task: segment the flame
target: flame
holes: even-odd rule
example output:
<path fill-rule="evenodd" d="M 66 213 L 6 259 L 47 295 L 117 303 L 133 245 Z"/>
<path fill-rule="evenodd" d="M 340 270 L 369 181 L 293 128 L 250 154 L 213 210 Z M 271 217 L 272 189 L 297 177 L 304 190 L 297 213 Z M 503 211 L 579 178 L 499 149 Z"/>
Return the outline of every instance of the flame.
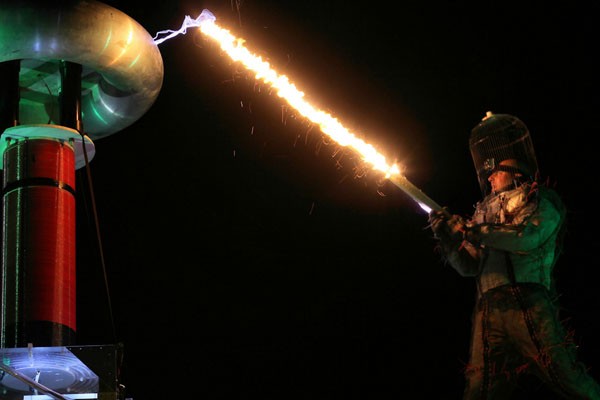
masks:
<path fill-rule="evenodd" d="M 394 164 L 388 164 L 385 157 L 372 146 L 361 139 L 351 132 L 333 116 L 317 108 L 304 99 L 304 93 L 296 88 L 287 76 L 280 74 L 273 69 L 267 61 L 249 51 L 244 45 L 244 40 L 233 35 L 227 30 L 220 27 L 215 23 L 216 19 L 212 13 L 205 9 L 196 19 L 186 16 L 182 26 L 178 31 L 169 30 L 159 32 L 154 39 L 157 45 L 179 34 L 185 34 L 188 27 L 199 27 L 202 33 L 217 41 L 224 52 L 234 61 L 239 62 L 255 73 L 256 78 L 276 89 L 278 95 L 303 116 L 320 127 L 321 131 L 343 147 L 350 147 L 360 154 L 363 160 L 377 170 L 385 174 L 386 179 L 401 173 L 398 166 Z M 159 39 L 159 35 L 166 35 Z"/>

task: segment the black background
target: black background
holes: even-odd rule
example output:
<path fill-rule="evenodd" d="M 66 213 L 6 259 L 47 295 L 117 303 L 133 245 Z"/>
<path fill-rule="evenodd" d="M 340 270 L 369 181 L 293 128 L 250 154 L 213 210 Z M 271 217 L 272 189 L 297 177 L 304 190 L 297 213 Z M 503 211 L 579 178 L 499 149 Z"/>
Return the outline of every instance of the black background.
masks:
<path fill-rule="evenodd" d="M 425 213 L 397 187 L 362 165 L 357 155 L 328 140 L 267 87 L 221 52 L 211 40 L 194 29 L 159 45 L 164 64 L 163 88 L 150 110 L 129 128 L 98 141 L 88 180 L 85 170 L 78 170 L 78 343 L 83 344 L 123 343 L 124 353 L 119 379 L 134 400 L 175 398 L 240 399 L 253 397 L 285 399 L 404 398 L 410 393 L 419 398 L 456 399 L 461 397 L 474 295 L 474 281 L 462 278 L 436 255 Z M 597 109 L 596 94 L 597 5 L 585 2 L 539 3 L 486 1 L 470 4 L 455 1 L 352 3 L 341 1 L 213 1 L 162 2 L 161 6 L 107 1 L 139 22 L 153 36 L 160 30 L 180 28 L 186 14 L 196 18 L 205 7 L 216 15 L 218 24 L 246 40 L 246 46 L 296 83 L 308 99 L 336 117 L 390 159 L 404 165 L 407 178 L 438 203 L 467 216 L 480 195 L 467 143 L 470 131 L 489 110 L 516 115 L 530 127 L 543 177 L 555 184 L 570 209 L 565 251 L 556 268 L 565 314 L 579 344 L 580 355 L 594 377 L 600 378 L 600 352 L 598 312 L 596 211 Z M 553 398 L 532 381 L 523 390 L 522 398 Z"/>

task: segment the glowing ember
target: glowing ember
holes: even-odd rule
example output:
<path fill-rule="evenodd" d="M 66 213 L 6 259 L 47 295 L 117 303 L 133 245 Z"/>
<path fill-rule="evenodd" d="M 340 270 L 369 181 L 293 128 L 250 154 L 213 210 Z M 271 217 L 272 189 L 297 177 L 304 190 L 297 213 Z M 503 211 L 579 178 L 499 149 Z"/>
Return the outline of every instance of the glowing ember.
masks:
<path fill-rule="evenodd" d="M 304 99 L 304 93 L 298 90 L 294 84 L 290 82 L 287 76 L 279 74 L 269 66 L 271 65 L 259 56 L 253 54 L 243 45 L 244 40 L 233 36 L 229 31 L 216 25 L 214 15 L 209 11 L 205 9 L 196 19 L 186 16 L 182 26 L 178 31 L 169 30 L 158 32 L 154 39 L 156 45 L 180 34 L 185 34 L 189 27 L 199 27 L 202 33 L 212 38 L 218 42 L 222 50 L 227 53 L 232 60 L 242 63 L 246 68 L 254 72 L 256 77 L 277 90 L 277 94 L 281 97 L 303 116 L 320 127 L 321 131 L 342 146 L 351 148 L 360 154 L 363 161 L 371 165 L 374 169 L 383 173 L 390 181 L 410 195 L 427 213 L 432 209 L 442 209 L 439 205 L 425 195 L 402 175 L 399 168 L 396 164 L 388 164 L 385 157 L 381 154 L 371 145 L 365 142 L 347 129 L 335 118 L 329 114 L 316 108 Z"/>

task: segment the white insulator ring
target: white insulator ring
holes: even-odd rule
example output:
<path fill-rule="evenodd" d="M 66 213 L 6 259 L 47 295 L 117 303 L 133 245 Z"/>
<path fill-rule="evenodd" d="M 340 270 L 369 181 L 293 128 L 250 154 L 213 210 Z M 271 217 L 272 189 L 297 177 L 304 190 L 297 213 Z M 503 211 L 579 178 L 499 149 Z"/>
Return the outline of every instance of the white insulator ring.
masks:
<path fill-rule="evenodd" d="M 20 60 L 20 97 L 19 124 L 57 123 L 57 101 L 60 90 L 60 77 L 57 66 L 61 60 L 81 64 L 83 68 L 81 105 L 83 129 L 90 138 L 98 139 L 122 130 L 137 121 L 154 103 L 162 86 L 164 69 L 161 55 L 152 37 L 141 25 L 124 13 L 103 3 L 92 0 L 58 1 L 36 0 L 7 1 L 0 4 L 0 62 Z"/>

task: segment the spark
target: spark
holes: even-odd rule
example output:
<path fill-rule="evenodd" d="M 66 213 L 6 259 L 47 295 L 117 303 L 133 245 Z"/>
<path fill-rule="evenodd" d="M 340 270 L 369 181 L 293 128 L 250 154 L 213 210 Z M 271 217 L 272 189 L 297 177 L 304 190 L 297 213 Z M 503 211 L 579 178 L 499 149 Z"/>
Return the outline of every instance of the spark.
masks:
<path fill-rule="evenodd" d="M 304 93 L 296 88 L 295 84 L 291 82 L 287 76 L 280 74 L 272 68 L 269 63 L 251 52 L 244 45 L 245 39 L 237 38 L 227 30 L 218 26 L 215 22 L 216 18 L 209 10 L 205 9 L 196 19 L 186 16 L 180 30 L 166 30 L 158 32 L 154 38 L 154 43 L 158 45 L 178 35 L 186 33 L 188 28 L 198 27 L 204 35 L 208 36 L 215 40 L 223 51 L 235 62 L 239 62 L 255 73 L 255 77 L 277 90 L 277 94 L 304 117 L 320 127 L 321 131 L 343 147 L 348 147 L 359 153 L 365 163 L 370 164 L 372 168 L 383 173 L 385 177 L 408 194 L 427 212 L 433 209 L 441 209 L 441 207 L 408 181 L 401 172 L 398 164 L 388 164 L 385 157 L 372 146 L 351 132 L 331 114 L 317 108 L 304 99 Z"/>
<path fill-rule="evenodd" d="M 209 36 L 218 42 L 223 50 L 233 60 L 241 63 L 248 69 L 254 72 L 256 78 L 276 89 L 278 96 L 282 98 L 303 116 L 320 127 L 322 132 L 330 137 L 343 147 L 350 147 L 359 153 L 364 161 L 371 164 L 373 168 L 384 173 L 387 178 L 401 173 L 399 168 L 396 164 L 389 165 L 384 156 L 378 152 L 375 148 L 358 137 L 341 124 L 338 120 L 330 114 L 318 109 L 304 99 L 304 93 L 296 88 L 287 76 L 278 73 L 263 58 L 252 53 L 244 46 L 244 40 L 233 35 L 227 30 L 220 27 L 215 23 L 216 17 L 209 11 L 205 9 L 196 19 L 186 16 L 180 30 L 169 30 L 161 31 L 155 36 L 154 40 L 157 45 L 180 34 L 185 34 L 188 28 L 199 27 L 202 33 Z"/>

